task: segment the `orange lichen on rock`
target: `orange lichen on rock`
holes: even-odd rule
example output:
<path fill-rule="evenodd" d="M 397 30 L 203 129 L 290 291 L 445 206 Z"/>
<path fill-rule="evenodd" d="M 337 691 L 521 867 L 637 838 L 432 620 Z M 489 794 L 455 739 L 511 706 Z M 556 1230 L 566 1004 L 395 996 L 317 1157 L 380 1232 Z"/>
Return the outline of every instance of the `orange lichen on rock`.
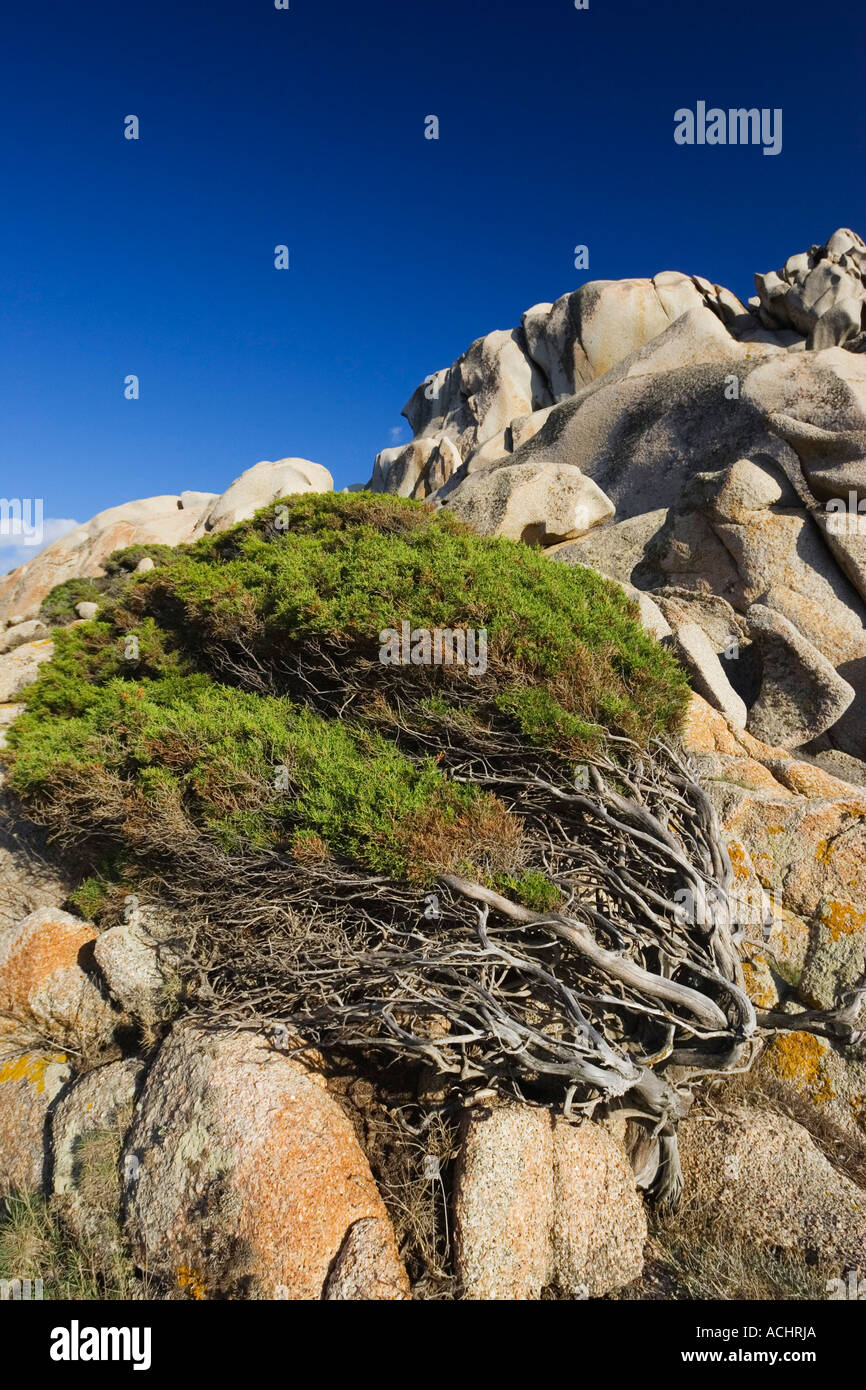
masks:
<path fill-rule="evenodd" d="M 826 1064 L 827 1054 L 831 1052 L 829 1044 L 812 1034 L 804 1032 L 792 1032 L 778 1035 L 771 1040 L 762 1059 L 763 1064 L 781 1080 L 793 1084 L 799 1089 L 806 1091 L 814 1102 L 820 1105 L 835 1098 L 836 1092 L 828 1074 Z"/>
<path fill-rule="evenodd" d="M 177 1272 L 177 1283 L 179 1288 L 188 1291 L 193 1300 L 203 1300 L 205 1296 L 205 1284 L 197 1272 L 181 1264 Z"/>
<path fill-rule="evenodd" d="M 866 931 L 866 911 L 849 902 L 835 899 L 828 899 L 821 906 L 819 913 L 819 923 L 825 928 L 830 940 L 836 942 L 842 937 L 855 935 Z"/>
<path fill-rule="evenodd" d="M 773 1008 L 779 1001 L 779 996 L 769 964 L 762 954 L 756 953 L 749 957 L 743 959 L 742 964 L 745 987 L 750 999 L 758 1008 Z"/>
<path fill-rule="evenodd" d="M 295 1300 L 348 1299 L 400 1300 L 409 1298 L 409 1284 L 386 1209 L 349 1118 L 327 1090 L 323 1079 L 252 1032 L 179 1025 L 170 1033 L 149 1073 L 127 1143 L 140 1162 L 128 1192 L 129 1232 L 137 1258 L 158 1278 L 176 1282 L 179 1269 L 188 1272 L 187 1288 L 209 1298 L 246 1296 Z M 160 1144 L 152 1144 L 153 1131 L 160 1133 Z"/>
<path fill-rule="evenodd" d="M 53 1046 L 85 1048 L 104 1040 L 117 1022 L 108 999 L 104 997 L 91 970 L 96 928 L 58 909 L 41 908 L 31 914 L 5 937 L 0 948 L 0 1012 L 4 1015 L 2 1031 L 8 1041 L 18 1033 L 23 1045 L 36 1038 L 48 1040 Z"/>

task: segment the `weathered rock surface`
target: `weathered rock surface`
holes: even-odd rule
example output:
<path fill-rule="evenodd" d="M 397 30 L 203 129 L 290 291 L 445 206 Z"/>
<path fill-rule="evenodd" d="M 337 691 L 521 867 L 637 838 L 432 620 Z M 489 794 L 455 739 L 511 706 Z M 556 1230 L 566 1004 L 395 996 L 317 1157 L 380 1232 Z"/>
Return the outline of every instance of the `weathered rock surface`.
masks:
<path fill-rule="evenodd" d="M 333 490 L 333 480 L 327 469 L 320 465 L 301 458 L 286 458 L 275 462 L 263 461 L 244 471 L 230 486 L 202 515 L 195 528 L 195 535 L 224 530 L 252 516 L 255 511 L 284 496 L 312 491 L 321 492 Z"/>
<path fill-rule="evenodd" d="M 99 935 L 94 942 L 94 958 L 111 997 L 128 1015 L 146 1026 L 153 1024 L 159 1016 L 172 971 L 161 955 L 160 943 L 156 941 L 138 924 L 125 924 L 110 928 Z"/>
<path fill-rule="evenodd" d="M 415 440 L 404 446 L 393 446 L 380 452 L 376 459 L 369 487 L 373 492 L 389 492 L 401 496 L 424 498 L 435 492 L 445 484 L 462 462 L 455 443 L 445 434 L 437 434 Z"/>
<path fill-rule="evenodd" d="M 104 511 L 51 544 L 24 565 L 0 578 L 0 624 L 14 616 L 19 624 L 36 618 L 40 605 L 55 586 L 71 578 L 102 577 L 104 560 L 115 550 L 135 545 L 162 544 L 172 546 L 188 542 L 209 531 L 225 529 L 282 495 L 300 492 L 333 490 L 331 474 L 320 465 L 305 460 L 288 458 L 276 462 L 264 461 L 246 470 L 223 494 L 191 491 L 131 501 Z M 14 694 L 3 694 L 4 682 L 0 673 L 0 703 L 15 698 Z"/>
<path fill-rule="evenodd" d="M 858 235 L 845 227 L 836 231 L 825 245 L 811 247 L 810 251 L 789 257 L 781 271 L 754 275 L 759 297 L 755 304 L 762 322 L 770 327 L 781 326 L 808 335 L 806 347 L 814 350 L 834 346 L 842 346 L 858 352 L 864 344 L 863 320 L 866 303 L 866 245 Z"/>
<path fill-rule="evenodd" d="M 690 672 L 692 687 L 712 705 L 721 711 L 734 728 L 745 728 L 747 720 L 746 704 L 733 688 L 710 639 L 699 625 L 679 613 L 673 631 L 674 647 L 684 664 Z M 672 605 L 667 610 L 670 617 Z"/>
<path fill-rule="evenodd" d="M 569 1298 L 595 1297 L 622 1287 L 640 1275 L 647 1230 L 644 1211 L 626 1156 L 606 1130 L 588 1121 L 576 1126 L 544 1110 L 509 1104 L 489 1110 L 478 1107 L 470 1110 L 465 1125 L 455 1191 L 455 1238 L 457 1270 L 466 1299 L 536 1300 L 547 1285 Z"/>
<path fill-rule="evenodd" d="M 72 882 L 54 860 L 48 858 L 45 837 L 37 828 L 21 817 L 10 794 L 0 786 L 0 946 L 14 928 L 38 908 L 50 908 L 66 899 L 72 888 Z"/>
<path fill-rule="evenodd" d="M 577 1127 L 557 1117 L 553 1127 L 555 1204 L 552 1247 L 554 1282 L 564 1292 L 594 1297 L 623 1286 L 639 1276 L 643 1266 L 643 1249 L 646 1239 L 646 1217 L 630 1166 L 624 1154 L 606 1130 L 587 1121 Z"/>
<path fill-rule="evenodd" d="M 55 1101 L 71 1077 L 72 1069 L 62 1054 L 34 1052 L 0 1053 L 0 1198 L 16 1193 L 39 1193 L 47 1190 L 49 1179 L 49 1116 Z"/>
<path fill-rule="evenodd" d="M 92 926 L 58 909 L 41 908 L 32 913 L 0 940 L 0 1037 L 8 1046 L 11 1040 L 36 1041 L 89 1052 L 103 1045 L 110 1037 L 119 1020 L 99 988 L 93 969 L 93 948 L 97 933 Z"/>
<path fill-rule="evenodd" d="M 634 517 L 607 522 L 583 536 L 550 548 L 549 552 L 558 562 L 570 565 L 581 564 L 595 569 L 618 582 L 640 586 L 637 582 L 641 568 L 647 562 L 647 548 L 664 526 L 668 515 L 668 509 L 660 509 Z"/>
<path fill-rule="evenodd" d="M 323 1078 L 280 1053 L 257 1035 L 178 1026 L 167 1039 L 148 1075 L 125 1149 L 128 1228 L 139 1262 L 176 1288 L 193 1278 L 208 1298 L 222 1294 L 299 1300 L 341 1296 L 407 1299 L 408 1281 L 397 1251 L 387 1214 L 348 1118 L 326 1091 Z"/>
<path fill-rule="evenodd" d="M 533 544 L 547 545 L 583 534 L 613 515 L 613 505 L 597 486 L 575 468 L 559 465 L 538 466 L 530 465 L 498 467 L 471 474 L 453 494 L 442 494 L 442 505 L 461 519 L 469 521 L 481 534 L 503 536 Z"/>
<path fill-rule="evenodd" d="M 25 643 L 0 656 L 0 706 L 15 702 L 37 677 L 39 666 L 53 655 L 53 643 L 49 638 L 36 641 Z"/>
<path fill-rule="evenodd" d="M 792 748 L 799 747 L 817 737 L 835 724 L 855 698 L 855 689 L 838 675 L 831 663 L 809 642 L 787 618 L 762 604 L 752 604 L 746 613 L 750 633 L 760 653 L 763 674 L 757 700 L 748 712 L 749 731 L 765 742 Z"/>
<path fill-rule="evenodd" d="M 817 1009 L 831 1009 L 866 976 L 866 908 L 846 900 L 829 897 L 822 901 L 810 925 L 810 941 L 797 989 L 798 997 L 805 1003 Z"/>
<path fill-rule="evenodd" d="M 0 578 L 0 619 L 16 613 L 28 618 L 35 617 L 41 603 L 55 586 L 73 577 L 92 577 L 102 574 L 102 561 L 115 549 L 136 544 L 161 543 L 175 545 L 191 539 L 201 513 L 213 498 L 210 494 L 187 494 L 180 496 L 163 496 L 133 501 L 106 510 L 49 545 L 26 564 Z"/>
<path fill-rule="evenodd" d="M 595 282 L 527 311 L 519 329 L 482 338 L 452 367 L 432 375 L 416 392 L 405 411 L 416 438 L 379 456 L 374 486 L 441 502 L 493 533 L 515 480 L 568 467 L 593 482 L 615 510 L 580 536 L 563 529 L 555 491 L 546 499 L 533 495 L 532 522 L 503 531 L 555 547 L 554 556 L 562 563 L 583 563 L 653 596 L 673 586 L 683 604 L 723 598 L 742 620 L 756 603 L 793 625 L 786 652 L 799 662 L 804 697 L 792 708 L 769 675 L 759 696 L 758 640 L 747 632 L 740 667 L 722 666 L 734 693 L 718 683 L 705 653 L 691 652 L 691 668 L 714 678 L 697 687 L 741 725 L 744 701 L 752 728 L 774 744 L 792 747 L 826 733 L 826 750 L 866 759 L 866 537 L 829 524 L 828 502 L 866 498 L 866 360 L 859 326 L 864 298 L 862 241 L 844 229 L 806 255 L 791 258 L 779 279 L 757 277 L 763 296 L 750 307 L 701 277 L 667 273 L 648 281 Z M 446 468 L 429 469 L 448 440 L 453 450 Z M 723 653 L 697 612 L 682 620 L 695 623 Z M 769 664 L 780 675 L 780 645 Z"/>
<path fill-rule="evenodd" d="M 79 1239 L 97 1239 L 116 1236 L 112 1225 L 106 1234 L 106 1206 L 112 1205 L 119 1210 L 121 1177 L 117 1161 L 125 1133 L 132 1119 L 133 1106 L 145 1073 L 145 1065 L 138 1059 L 132 1058 L 98 1067 L 72 1082 L 54 1106 L 50 1120 L 52 1168 L 51 1189 L 66 1226 Z M 106 1186 L 117 1193 L 112 1203 L 106 1203 Z"/>
<path fill-rule="evenodd" d="M 10 626 L 0 636 L 0 655 L 7 653 L 23 645 L 45 639 L 49 636 L 49 629 L 38 618 Z"/>
<path fill-rule="evenodd" d="M 752 1083 L 761 1089 L 771 1082 L 774 1092 L 780 1092 L 787 1104 L 799 1102 L 799 1111 L 805 1123 L 816 1124 L 824 1134 L 829 1129 L 846 1137 L 856 1152 L 861 1152 L 866 1134 L 866 1057 L 862 1043 L 842 1051 L 820 1036 L 802 1031 L 782 1032 L 771 1038 L 756 1067 Z"/>
<path fill-rule="evenodd" d="M 455 1187 L 455 1252 L 457 1267 L 465 1297 L 476 1300 L 537 1299 L 550 1276 L 554 1196 L 552 1121 L 547 1111 L 526 1106 L 502 1106 L 491 1111 L 471 1110 L 467 1119 Z"/>
<path fill-rule="evenodd" d="M 741 1106 L 719 1114 L 693 1113 L 680 1124 L 679 1137 L 686 1195 L 685 1220 L 704 1223 L 715 1240 L 733 1240 L 753 1247 L 789 1251 L 827 1264 L 866 1269 L 866 1192 L 832 1167 L 802 1126 L 783 1116 Z"/>

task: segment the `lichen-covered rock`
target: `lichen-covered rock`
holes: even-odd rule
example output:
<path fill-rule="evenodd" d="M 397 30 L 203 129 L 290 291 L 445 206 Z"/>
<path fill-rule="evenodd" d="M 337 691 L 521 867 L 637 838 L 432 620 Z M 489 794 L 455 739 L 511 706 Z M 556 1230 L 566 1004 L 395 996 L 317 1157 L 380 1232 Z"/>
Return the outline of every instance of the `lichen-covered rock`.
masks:
<path fill-rule="evenodd" d="M 47 1190 L 50 1166 L 49 1117 L 54 1102 L 72 1075 L 72 1069 L 64 1055 L 34 1052 L 10 1053 L 0 1052 L 0 1198 L 16 1193 L 38 1193 Z"/>
<path fill-rule="evenodd" d="M 202 1297 L 245 1296 L 299 1300 L 322 1298 L 339 1256 L 342 1270 L 337 1283 L 357 1298 L 408 1298 L 408 1281 L 399 1257 L 387 1213 L 347 1116 L 327 1092 L 323 1078 L 254 1034 L 179 1024 L 166 1040 L 147 1078 L 125 1149 L 124 1172 L 129 1234 L 139 1262 L 173 1289 L 194 1288 Z M 361 1222 L 350 1244 L 346 1238 Z"/>
<path fill-rule="evenodd" d="M 510 1105 L 470 1110 L 465 1124 L 455 1190 L 455 1255 L 464 1298 L 478 1300 L 536 1300 L 547 1285 L 569 1298 L 595 1297 L 622 1287 L 640 1275 L 647 1232 L 645 1214 L 625 1152 L 607 1131 L 588 1121 L 576 1126 L 544 1109 Z"/>
<path fill-rule="evenodd" d="M 759 1088 L 768 1080 L 783 1093 L 807 1103 L 808 1112 L 814 1112 L 816 1121 L 827 1122 L 861 1147 L 866 1133 L 866 1052 L 862 1044 L 846 1047 L 843 1054 L 826 1039 L 807 1032 L 780 1032 L 770 1039 L 755 1071 L 754 1082 Z"/>
<path fill-rule="evenodd" d="M 798 987 L 798 996 L 813 1008 L 833 1009 L 845 992 L 851 990 L 866 973 L 866 909 L 844 900 L 829 898 L 822 902 L 817 915 L 811 925 L 810 945 Z"/>
<path fill-rule="evenodd" d="M 39 619 L 33 619 L 8 627 L 0 636 L 0 654 L 5 654 L 23 645 L 44 639 L 49 637 L 49 630 Z"/>
<path fill-rule="evenodd" d="M 134 1102 L 146 1069 L 140 1059 L 132 1058 L 98 1067 L 75 1080 L 58 1101 L 52 1113 L 50 1123 L 53 1164 L 51 1185 L 57 1210 L 61 1211 L 65 1225 L 80 1240 L 116 1239 L 116 1219 L 120 1201 L 121 1177 L 118 1161 L 124 1137 L 132 1118 Z"/>
<path fill-rule="evenodd" d="M 40 908 L 24 919 L 0 941 L 0 1034 L 25 1041 L 39 1039 L 50 1044 L 90 1052 L 107 1042 L 119 1020 L 99 988 L 93 969 L 93 948 L 97 933 L 94 927 L 58 909 Z"/>
<path fill-rule="evenodd" d="M 694 694 L 683 731 L 683 743 L 693 759 L 718 810 L 726 839 L 744 847 L 761 885 L 783 907 L 806 924 L 817 915 L 824 899 L 866 902 L 866 789 L 841 780 L 813 763 L 797 760 L 786 750 L 763 743 L 747 732 L 731 728 L 723 715 Z"/>
<path fill-rule="evenodd" d="M 787 1117 L 740 1105 L 722 1113 L 691 1113 L 679 1126 L 679 1145 L 686 1191 L 682 1219 L 690 1226 L 703 1224 L 719 1243 L 730 1240 L 761 1249 L 779 1249 L 841 1267 L 866 1270 L 866 1193 L 833 1167 L 802 1126 Z"/>
<path fill-rule="evenodd" d="M 749 997 L 759 1009 L 773 1009 L 780 1001 L 781 996 L 772 965 L 766 954 L 746 943 L 741 949 L 744 984 Z"/>

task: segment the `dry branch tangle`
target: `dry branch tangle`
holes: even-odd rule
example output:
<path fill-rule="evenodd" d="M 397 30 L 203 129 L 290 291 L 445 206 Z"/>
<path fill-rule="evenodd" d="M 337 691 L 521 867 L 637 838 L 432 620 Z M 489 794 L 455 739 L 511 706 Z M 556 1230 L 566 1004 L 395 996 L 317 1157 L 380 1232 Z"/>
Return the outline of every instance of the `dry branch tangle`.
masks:
<path fill-rule="evenodd" d="M 596 1118 L 615 1108 L 635 1117 L 659 1140 L 642 1182 L 662 1200 L 676 1202 L 681 1188 L 675 1129 L 691 1103 L 694 1078 L 748 1068 L 767 1029 L 825 1030 L 846 1019 L 812 1010 L 758 1018 L 746 991 L 728 893 L 734 876 L 715 811 L 680 756 L 660 745 L 651 756 L 633 757 L 627 771 L 605 760 L 593 765 L 589 788 L 575 791 L 533 771 L 529 750 L 510 750 L 486 780 L 521 817 L 564 903 L 557 911 L 534 912 L 457 873 L 440 877 L 437 915 L 427 916 L 419 890 L 348 871 L 261 866 L 258 886 L 252 867 L 226 861 L 214 882 L 212 910 L 201 894 L 202 873 L 186 875 L 199 889 L 190 911 L 221 911 L 221 927 L 208 927 L 213 954 L 205 970 L 217 1016 L 282 1021 L 314 1045 L 370 1051 L 431 1068 L 446 1090 L 530 1097 Z M 263 980 L 253 942 L 267 936 L 269 975 Z M 284 905 L 281 923 L 260 899 L 263 886 Z M 473 777 L 486 779 L 476 757 Z M 683 889 L 695 909 L 684 912 Z"/>

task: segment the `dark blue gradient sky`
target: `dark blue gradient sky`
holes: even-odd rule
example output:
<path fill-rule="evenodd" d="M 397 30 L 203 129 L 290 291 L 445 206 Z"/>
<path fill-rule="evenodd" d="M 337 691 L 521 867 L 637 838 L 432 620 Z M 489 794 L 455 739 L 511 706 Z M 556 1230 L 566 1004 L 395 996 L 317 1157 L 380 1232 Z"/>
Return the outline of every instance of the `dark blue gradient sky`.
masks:
<path fill-rule="evenodd" d="M 412 387 L 487 330 L 515 325 L 525 308 L 591 279 L 649 275 L 665 268 L 697 272 L 749 296 L 753 270 L 768 270 L 844 224 L 864 232 L 864 11 L 852 6 L 830 21 L 818 6 L 767 0 L 733 0 L 723 5 L 596 0 L 579 13 L 571 0 L 441 0 L 435 4 L 374 0 L 291 0 L 290 11 L 276 11 L 272 0 L 11 3 L 3 7 L 0 100 L 0 495 L 44 498 L 46 516 L 83 518 L 128 498 L 187 489 L 219 490 L 258 459 L 302 455 L 330 467 L 338 486 L 368 478 L 375 452 L 389 443 Z M 681 148 L 673 142 L 673 111 L 703 98 L 711 105 L 783 108 L 783 153 L 765 158 L 759 148 Z M 123 119 L 132 112 L 141 118 L 141 141 L 123 139 Z M 291 270 L 274 270 L 273 247 L 290 246 Z M 589 271 L 573 269 L 572 247 L 589 245 Z M 126 374 L 141 378 L 141 400 L 123 399 Z M 441 140 L 424 140 L 424 117 L 440 117 Z"/>

